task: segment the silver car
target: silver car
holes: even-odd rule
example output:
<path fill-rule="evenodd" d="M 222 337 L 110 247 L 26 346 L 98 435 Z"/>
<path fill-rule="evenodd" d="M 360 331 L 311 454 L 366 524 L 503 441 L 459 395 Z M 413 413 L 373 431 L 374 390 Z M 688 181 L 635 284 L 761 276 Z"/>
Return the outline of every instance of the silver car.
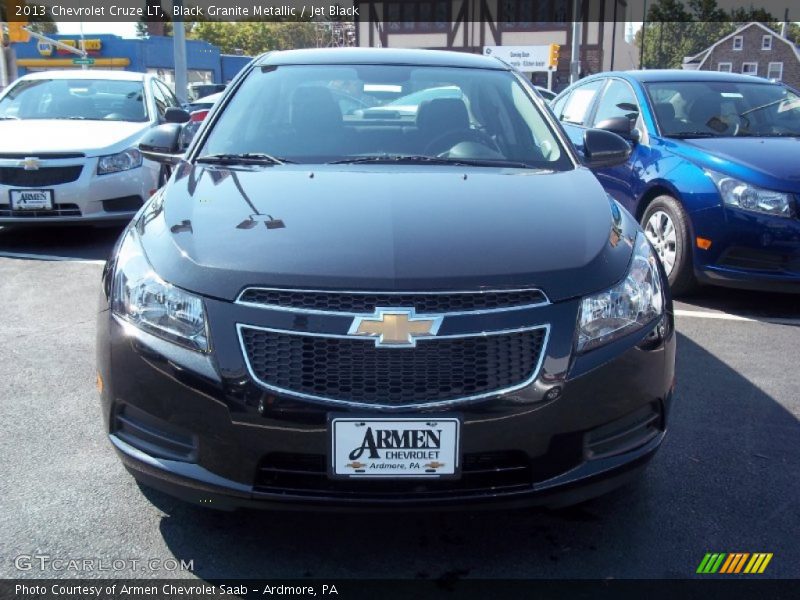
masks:
<path fill-rule="evenodd" d="M 0 95 L 0 225 L 84 222 L 89 223 L 123 222 L 129 220 L 157 188 L 162 171 L 158 164 L 143 158 L 137 147 L 139 139 L 151 127 L 166 120 L 168 108 L 178 107 L 178 101 L 167 85 L 150 75 L 129 72 L 89 70 L 66 70 L 34 73 L 18 79 Z"/>

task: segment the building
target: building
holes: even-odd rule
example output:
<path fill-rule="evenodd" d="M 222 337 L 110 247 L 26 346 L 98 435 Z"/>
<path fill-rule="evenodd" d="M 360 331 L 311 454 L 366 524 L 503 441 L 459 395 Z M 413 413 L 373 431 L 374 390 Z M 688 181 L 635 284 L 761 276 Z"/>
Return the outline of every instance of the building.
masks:
<path fill-rule="evenodd" d="M 174 68 L 173 37 L 155 36 L 142 39 L 127 39 L 112 34 L 86 36 L 82 43 L 93 63 L 89 68 L 116 69 L 153 73 L 169 84 L 174 86 Z M 186 48 L 188 83 L 228 83 L 249 61 L 251 57 L 225 55 L 215 46 L 205 41 L 187 40 Z M 82 68 L 73 62 L 79 56 L 32 38 L 27 42 L 14 43 L 17 71 L 20 76 L 29 72 L 53 69 Z M 52 38 L 77 48 L 81 42 L 76 36 L 54 35 Z"/>
<path fill-rule="evenodd" d="M 739 28 L 696 55 L 685 59 L 683 65 L 683 69 L 694 69 L 741 73 L 782 81 L 795 88 L 800 88 L 800 50 L 793 42 L 761 23 L 751 22 Z"/>
<path fill-rule="evenodd" d="M 482 53 L 485 46 L 542 46 L 552 44 L 560 45 L 558 66 L 554 73 L 554 89 L 559 90 L 569 83 L 572 36 L 572 0 L 362 0 L 357 3 L 361 19 L 356 24 L 356 45 L 371 47 L 405 47 L 442 49 Z M 622 70 L 638 68 L 638 50 L 626 40 L 625 23 L 630 9 L 626 0 L 599 0 L 584 3 L 580 61 L 582 75 L 613 69 Z M 532 77 L 535 83 L 544 84 L 548 78 L 546 72 L 536 72 Z"/>

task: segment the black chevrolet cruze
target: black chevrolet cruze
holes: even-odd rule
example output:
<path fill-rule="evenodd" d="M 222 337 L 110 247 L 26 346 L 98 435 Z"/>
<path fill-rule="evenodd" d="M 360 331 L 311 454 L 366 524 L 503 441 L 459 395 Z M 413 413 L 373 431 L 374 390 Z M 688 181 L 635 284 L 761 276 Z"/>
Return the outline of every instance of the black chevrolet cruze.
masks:
<path fill-rule="evenodd" d="M 530 82 L 496 58 L 443 52 L 358 49 L 271 52 L 253 61 L 229 87 L 185 153 L 179 146 L 182 112 L 176 109 L 140 143 L 144 155 L 173 167 L 172 177 L 127 227 L 105 268 L 98 332 L 98 378 L 106 430 L 125 465 L 139 481 L 200 505 L 228 509 L 238 507 L 428 508 L 492 503 L 565 505 L 599 495 L 627 481 L 644 467 L 664 438 L 674 387 L 675 338 L 671 302 L 661 266 L 635 220 L 608 196 L 587 167 L 617 164 L 631 152 L 627 142 L 609 132 L 588 130 L 579 156 Z"/>

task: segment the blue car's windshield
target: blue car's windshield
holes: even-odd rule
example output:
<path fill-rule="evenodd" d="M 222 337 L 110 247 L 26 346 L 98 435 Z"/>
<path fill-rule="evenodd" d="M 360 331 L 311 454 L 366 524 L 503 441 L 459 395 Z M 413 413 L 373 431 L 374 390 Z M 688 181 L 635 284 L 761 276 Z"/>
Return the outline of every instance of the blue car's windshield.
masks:
<path fill-rule="evenodd" d="M 646 88 L 654 107 L 656 119 L 662 135 L 676 138 L 748 136 L 773 137 L 786 137 L 800 136 L 800 96 L 781 84 L 753 82 L 681 81 L 649 83 Z"/>
<path fill-rule="evenodd" d="M 254 69 L 229 101 L 202 147 L 198 160 L 234 160 L 232 156 L 268 155 L 283 162 L 322 163 L 412 161 L 416 164 L 439 165 L 449 161 L 486 166 L 524 167 L 563 171 L 573 167 L 554 130 L 513 73 L 503 70 L 387 65 L 294 65 Z"/>

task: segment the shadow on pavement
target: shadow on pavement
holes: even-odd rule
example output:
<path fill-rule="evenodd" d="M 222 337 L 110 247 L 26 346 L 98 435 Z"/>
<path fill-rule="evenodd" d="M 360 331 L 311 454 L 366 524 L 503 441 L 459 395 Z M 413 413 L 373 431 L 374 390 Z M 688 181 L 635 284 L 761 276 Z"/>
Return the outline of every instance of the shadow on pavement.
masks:
<path fill-rule="evenodd" d="M 49 226 L 45 227 L 13 228 L 0 227 L 0 258 L 4 253 L 28 255 L 32 258 L 40 255 L 44 260 L 51 256 L 80 260 L 106 260 L 125 225 L 105 227 L 92 227 L 82 226 L 60 227 Z"/>
<path fill-rule="evenodd" d="M 774 293 L 709 286 L 702 286 L 693 294 L 681 297 L 675 299 L 677 309 L 721 311 L 740 316 L 759 318 L 767 317 L 772 318 L 793 318 L 800 317 L 800 294 Z"/>
<path fill-rule="evenodd" d="M 678 395 L 665 444 L 638 482 L 582 505 L 557 511 L 534 510 L 409 514 L 359 514 L 256 512 L 217 513 L 187 505 L 150 489 L 146 496 L 167 514 L 161 519 L 160 532 L 175 558 L 194 561 L 194 574 L 202 578 L 343 578 L 372 577 L 429 579 L 440 583 L 468 577 L 521 578 L 692 577 L 705 552 L 773 552 L 775 556 L 765 576 L 797 577 L 800 552 L 793 533 L 800 530 L 800 513 L 796 510 L 800 428 L 798 420 L 775 400 L 695 342 L 681 335 L 679 340 Z"/>

